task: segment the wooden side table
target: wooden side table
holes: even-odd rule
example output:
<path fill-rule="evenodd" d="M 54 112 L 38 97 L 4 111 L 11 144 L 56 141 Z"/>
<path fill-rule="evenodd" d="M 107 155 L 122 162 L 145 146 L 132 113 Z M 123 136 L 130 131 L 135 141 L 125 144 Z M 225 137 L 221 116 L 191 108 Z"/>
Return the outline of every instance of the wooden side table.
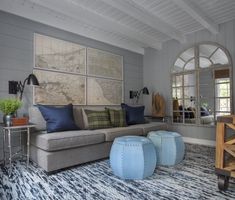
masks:
<path fill-rule="evenodd" d="M 9 154 L 9 158 L 10 172 L 11 174 L 12 168 L 12 158 L 16 155 L 20 153 L 18 152 L 13 154 L 12 151 L 12 144 L 11 137 L 13 133 L 15 133 L 19 132 L 20 134 L 20 146 L 21 144 L 21 134 L 23 133 L 27 133 L 27 148 L 26 159 L 27 157 L 26 165 L 28 169 L 29 161 L 29 155 L 30 137 L 30 128 L 32 128 L 36 126 L 33 124 L 29 124 L 27 125 L 17 126 L 3 127 L 3 147 L 4 161 L 4 165 L 6 165 L 6 159 L 7 161 L 6 154 L 6 137 L 8 140 L 7 145 Z M 21 155 L 22 153 L 22 149 L 21 150 Z M 20 147 L 22 148 L 22 146 Z"/>
<path fill-rule="evenodd" d="M 234 132 L 235 130 L 235 115 L 229 115 L 227 116 L 222 116 L 217 118 L 216 139 L 216 156 L 215 169 L 216 173 L 218 176 L 218 188 L 221 190 L 227 190 L 229 183 L 229 178 L 231 177 L 235 178 L 235 134 L 229 137 L 226 136 L 226 127 L 231 128 Z"/>

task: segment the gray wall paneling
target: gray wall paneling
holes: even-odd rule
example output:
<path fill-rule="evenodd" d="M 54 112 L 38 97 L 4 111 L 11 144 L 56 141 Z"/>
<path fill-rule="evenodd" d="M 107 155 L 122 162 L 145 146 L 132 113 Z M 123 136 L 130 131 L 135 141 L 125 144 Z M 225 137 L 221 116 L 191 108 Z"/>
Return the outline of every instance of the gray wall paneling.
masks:
<path fill-rule="evenodd" d="M 8 81 L 11 80 L 23 81 L 29 73 L 32 73 L 33 67 L 33 42 L 34 32 L 39 33 L 80 44 L 85 46 L 99 49 L 123 56 L 124 74 L 124 99 L 126 103 L 130 102 L 129 97 L 129 90 L 133 89 L 138 90 L 143 87 L 143 55 L 135 53 L 113 46 L 87 38 L 39 23 L 32 21 L 7 13 L 0 11 L 0 98 L 11 97 L 8 93 Z M 32 103 L 32 90 L 30 87 L 26 87 L 23 99 L 24 105 L 22 109 L 18 112 L 21 114 L 27 113 L 28 108 Z M 0 137 L 0 161 L 2 156 L 2 134 Z M 2 121 L 2 114 L 0 114 L 0 121 Z"/>

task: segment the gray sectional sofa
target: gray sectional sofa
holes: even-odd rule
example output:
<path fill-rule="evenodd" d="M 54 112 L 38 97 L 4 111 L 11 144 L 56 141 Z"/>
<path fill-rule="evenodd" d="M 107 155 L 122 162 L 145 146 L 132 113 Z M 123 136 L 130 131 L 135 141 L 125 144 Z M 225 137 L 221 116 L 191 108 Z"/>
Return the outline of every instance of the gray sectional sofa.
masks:
<path fill-rule="evenodd" d="M 126 127 L 110 128 L 106 129 L 90 130 L 84 130 L 84 118 L 83 112 L 81 108 L 74 107 L 74 118 L 77 125 L 83 129 L 83 130 L 65 131 L 64 132 L 48 133 L 46 131 L 46 123 L 42 116 L 40 112 L 37 107 L 31 107 L 29 111 L 30 122 L 37 124 L 36 128 L 32 132 L 31 137 L 30 156 L 31 160 L 35 162 L 47 172 L 50 172 L 65 168 L 76 165 L 109 157 L 111 147 L 113 140 L 117 137 L 127 135 L 137 135 L 146 136 L 148 132 L 155 130 L 166 129 L 167 127 L 166 123 L 156 122 L 152 122 L 144 124 L 133 125 Z"/>

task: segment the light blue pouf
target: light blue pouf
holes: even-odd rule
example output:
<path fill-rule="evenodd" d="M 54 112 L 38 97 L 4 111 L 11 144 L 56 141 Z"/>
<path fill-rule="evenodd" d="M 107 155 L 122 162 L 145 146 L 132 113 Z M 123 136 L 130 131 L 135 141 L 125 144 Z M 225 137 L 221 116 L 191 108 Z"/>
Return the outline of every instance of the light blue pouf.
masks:
<path fill-rule="evenodd" d="M 119 177 L 123 179 L 144 179 L 144 178 L 152 175 L 155 169 L 156 165 L 156 153 L 155 148 L 152 142 L 148 138 L 139 136 L 122 136 L 124 137 L 119 137 L 114 140 L 111 150 L 110 155 L 110 164 L 114 174 Z"/>
<path fill-rule="evenodd" d="M 179 133 L 166 131 L 153 131 L 148 133 L 148 137 L 154 144 L 156 148 L 157 156 L 158 160 L 157 165 L 165 165 L 169 166 L 178 164 L 179 163 L 183 160 L 185 152 L 185 146 L 181 136 Z"/>

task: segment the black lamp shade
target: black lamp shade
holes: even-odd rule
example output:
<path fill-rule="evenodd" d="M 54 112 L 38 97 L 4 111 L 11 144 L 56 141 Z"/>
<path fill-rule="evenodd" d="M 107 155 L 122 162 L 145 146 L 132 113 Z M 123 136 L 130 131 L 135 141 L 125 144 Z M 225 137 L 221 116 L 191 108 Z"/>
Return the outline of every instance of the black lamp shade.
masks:
<path fill-rule="evenodd" d="M 27 85 L 34 85 L 38 86 L 39 84 L 38 80 L 34 74 L 30 74 L 27 79 Z"/>
<path fill-rule="evenodd" d="M 149 95 L 149 92 L 147 87 L 144 87 L 143 90 L 143 94 L 148 95 Z"/>

